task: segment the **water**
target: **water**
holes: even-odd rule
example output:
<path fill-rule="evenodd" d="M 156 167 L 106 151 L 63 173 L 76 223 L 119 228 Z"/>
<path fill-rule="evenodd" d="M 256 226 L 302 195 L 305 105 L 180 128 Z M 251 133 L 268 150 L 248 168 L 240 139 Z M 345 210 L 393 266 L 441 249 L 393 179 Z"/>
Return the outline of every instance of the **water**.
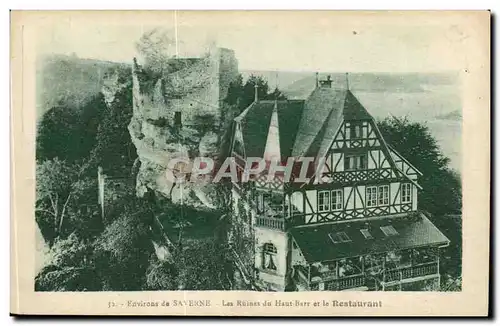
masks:
<path fill-rule="evenodd" d="M 431 133 L 436 139 L 443 154 L 450 159 L 450 167 L 460 172 L 461 170 L 461 158 L 462 150 L 461 146 L 462 130 L 462 121 L 457 119 L 439 119 L 438 116 L 455 111 L 461 112 L 460 99 L 456 93 L 456 89 L 452 89 L 449 87 L 437 86 L 431 91 L 409 93 L 399 92 L 360 92 L 352 91 L 355 95 L 370 113 L 377 119 L 383 119 L 390 116 L 403 117 L 407 117 L 412 122 L 417 122 L 422 123 L 428 126 Z"/>

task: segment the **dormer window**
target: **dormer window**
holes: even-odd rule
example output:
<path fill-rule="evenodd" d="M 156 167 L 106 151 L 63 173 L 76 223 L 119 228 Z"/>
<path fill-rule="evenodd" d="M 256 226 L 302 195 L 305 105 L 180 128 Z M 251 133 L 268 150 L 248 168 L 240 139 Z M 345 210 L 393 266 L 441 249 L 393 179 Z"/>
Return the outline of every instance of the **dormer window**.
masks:
<path fill-rule="evenodd" d="M 383 232 L 386 237 L 394 236 L 399 234 L 392 225 L 386 225 L 388 226 L 384 226 L 380 227 L 381 231 Z"/>
<path fill-rule="evenodd" d="M 348 235 L 344 232 L 338 232 L 336 233 L 330 233 L 329 236 L 333 243 L 340 243 L 351 242 L 351 240 Z"/>
<path fill-rule="evenodd" d="M 365 239 L 370 240 L 368 239 L 373 239 L 373 237 L 369 231 L 369 229 L 360 229 L 360 231 L 364 237 Z"/>

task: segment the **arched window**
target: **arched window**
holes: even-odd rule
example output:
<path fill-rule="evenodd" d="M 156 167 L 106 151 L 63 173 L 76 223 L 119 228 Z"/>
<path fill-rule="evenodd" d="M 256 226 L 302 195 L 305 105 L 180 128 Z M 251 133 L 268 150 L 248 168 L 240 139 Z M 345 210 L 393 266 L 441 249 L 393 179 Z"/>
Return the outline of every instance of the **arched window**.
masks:
<path fill-rule="evenodd" d="M 264 269 L 276 271 L 277 269 L 276 262 L 275 264 L 276 259 L 277 251 L 276 247 L 271 243 L 265 243 L 263 247 L 263 267 Z"/>

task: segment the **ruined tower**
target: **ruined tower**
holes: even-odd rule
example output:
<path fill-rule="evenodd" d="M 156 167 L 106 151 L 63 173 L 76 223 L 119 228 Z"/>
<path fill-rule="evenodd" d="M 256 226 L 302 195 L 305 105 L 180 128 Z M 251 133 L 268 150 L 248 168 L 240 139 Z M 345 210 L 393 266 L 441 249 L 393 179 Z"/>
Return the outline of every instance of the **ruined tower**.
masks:
<path fill-rule="evenodd" d="M 141 164 L 137 179 L 137 192 L 140 197 L 149 188 L 175 200 L 181 196 L 193 205 L 210 205 L 210 199 L 205 198 L 204 189 L 184 189 L 182 195 L 165 177 L 165 170 L 170 159 L 177 156 L 187 156 L 191 158 L 198 156 L 218 157 L 223 134 L 231 122 L 231 115 L 226 113 L 224 103 L 230 83 L 238 77 L 238 63 L 232 50 L 221 48 L 213 48 L 207 53 L 197 58 L 173 58 L 169 60 L 169 71 L 159 74 L 155 74 L 134 63 L 132 75 L 133 79 L 133 115 L 129 127 L 131 138 L 136 147 Z"/>

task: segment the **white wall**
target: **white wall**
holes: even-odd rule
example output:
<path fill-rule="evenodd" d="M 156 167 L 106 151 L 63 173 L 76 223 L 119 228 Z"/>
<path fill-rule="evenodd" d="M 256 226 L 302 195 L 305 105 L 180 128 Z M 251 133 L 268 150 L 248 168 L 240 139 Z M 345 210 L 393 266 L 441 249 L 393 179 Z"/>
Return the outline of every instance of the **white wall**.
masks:
<path fill-rule="evenodd" d="M 260 278 L 264 281 L 283 285 L 284 287 L 287 268 L 286 260 L 288 249 L 288 236 L 286 233 L 262 227 L 256 227 L 255 234 L 256 239 L 255 248 L 255 267 L 259 269 Z M 263 268 L 263 245 L 268 242 L 273 244 L 277 250 L 276 259 L 275 263 L 277 268 L 276 272 L 266 272 Z"/>

